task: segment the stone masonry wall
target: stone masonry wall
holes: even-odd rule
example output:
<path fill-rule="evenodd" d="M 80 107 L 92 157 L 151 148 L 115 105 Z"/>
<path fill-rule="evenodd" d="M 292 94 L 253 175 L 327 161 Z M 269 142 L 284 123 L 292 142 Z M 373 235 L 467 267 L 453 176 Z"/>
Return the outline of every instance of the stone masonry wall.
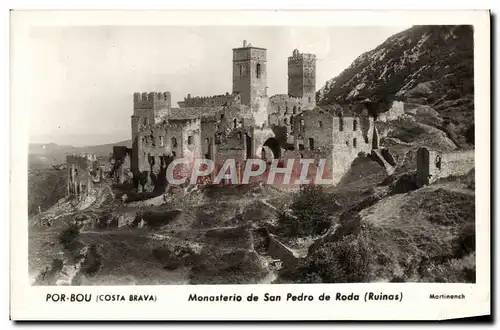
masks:
<path fill-rule="evenodd" d="M 93 187 L 93 183 L 94 179 L 100 179 L 96 177 L 101 175 L 97 165 L 97 159 L 95 155 L 85 154 L 81 155 L 68 155 L 66 159 L 68 174 L 68 188 L 67 186 L 68 195 L 78 196 L 78 195 L 87 193 L 91 191 Z"/>
<path fill-rule="evenodd" d="M 417 150 L 417 182 L 420 186 L 429 184 L 441 178 L 445 178 L 451 176 L 457 176 L 464 175 L 474 168 L 475 162 L 474 150 L 460 151 L 444 153 L 437 151 L 430 150 L 424 147 Z"/>
<path fill-rule="evenodd" d="M 224 106 L 228 106 L 235 105 L 240 103 L 241 99 L 239 94 L 231 94 L 227 93 L 224 95 L 216 95 L 208 97 L 203 97 L 197 96 L 192 98 L 190 94 L 183 100 L 185 101 L 178 102 L 179 107 L 183 108 L 186 107 L 205 107 Z"/>

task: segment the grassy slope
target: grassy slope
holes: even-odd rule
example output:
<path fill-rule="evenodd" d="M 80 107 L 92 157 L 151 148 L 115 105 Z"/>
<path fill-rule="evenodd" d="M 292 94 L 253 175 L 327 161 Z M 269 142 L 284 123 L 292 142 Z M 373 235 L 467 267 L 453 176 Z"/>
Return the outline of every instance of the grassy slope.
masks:
<path fill-rule="evenodd" d="M 53 258 L 60 258 L 69 262 L 63 253 L 64 249 L 59 243 L 58 234 L 75 219 L 108 219 L 109 215 L 116 218 L 122 216 L 133 220 L 139 213 L 145 220 L 164 221 L 153 228 L 146 229 L 130 228 L 99 228 L 87 223 L 79 236 L 79 241 L 86 245 L 96 244 L 102 263 L 98 273 L 94 276 L 83 278 L 82 284 L 96 285 L 103 284 L 123 285 L 132 284 L 180 284 L 189 282 L 248 283 L 258 281 L 268 274 L 261 266 L 260 258 L 241 250 L 236 246 L 225 250 L 213 249 L 221 243 L 219 238 L 202 239 L 204 232 L 210 228 L 239 225 L 243 224 L 244 219 L 265 219 L 265 214 L 271 215 L 270 209 L 259 203 L 258 197 L 266 196 L 271 199 L 281 194 L 256 186 L 247 185 L 227 187 L 204 187 L 191 193 L 185 198 L 178 198 L 165 205 L 143 207 L 140 202 L 131 207 L 121 205 L 117 203 L 99 203 L 99 195 L 96 202 L 86 209 L 77 210 L 85 202 L 68 201 L 57 205 L 41 215 L 53 215 L 68 214 L 55 220 L 51 227 L 30 226 L 30 241 L 29 254 L 30 272 L 32 276 L 52 263 Z M 203 246 L 201 256 L 194 265 L 198 265 L 197 271 L 193 272 L 190 267 L 181 266 L 175 269 L 164 269 L 170 262 L 160 261 L 152 254 L 154 248 L 182 246 L 196 244 Z M 180 208 L 180 215 L 172 218 L 166 214 Z M 241 212 L 243 217 L 237 220 L 236 214 Z M 103 194 L 108 190 L 102 187 Z M 160 234 L 156 238 L 152 234 Z"/>
<path fill-rule="evenodd" d="M 67 190 L 67 172 L 63 170 L 59 171 L 50 169 L 35 169 L 28 172 L 28 210 L 30 215 L 38 213 L 38 205 L 43 212 L 53 205 L 60 199 L 66 196 Z"/>
<path fill-rule="evenodd" d="M 378 281 L 387 281 L 397 279 L 405 281 L 440 281 L 436 277 L 431 275 L 432 269 L 442 266 L 454 259 L 463 259 L 470 263 L 470 255 L 462 256 L 461 251 L 456 241 L 461 229 L 467 225 L 473 225 L 475 221 L 475 199 L 474 191 L 459 185 L 454 181 L 443 183 L 422 188 L 408 193 L 394 195 L 385 198 L 358 213 L 355 217 L 346 219 L 339 224 L 343 226 L 352 227 L 351 231 L 359 231 L 366 239 L 373 250 L 374 279 Z M 464 277 L 456 275 L 455 281 L 465 281 Z"/>

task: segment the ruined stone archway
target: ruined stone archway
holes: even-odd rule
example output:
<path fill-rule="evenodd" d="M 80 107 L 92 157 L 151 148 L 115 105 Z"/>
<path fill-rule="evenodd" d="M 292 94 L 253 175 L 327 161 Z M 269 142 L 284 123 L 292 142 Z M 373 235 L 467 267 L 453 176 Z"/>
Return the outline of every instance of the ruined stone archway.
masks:
<path fill-rule="evenodd" d="M 281 156 L 281 148 L 279 143 L 277 139 L 275 138 L 270 138 L 265 141 L 265 142 L 262 149 L 262 154 L 263 158 L 270 159 L 274 158 L 275 159 L 279 159 Z"/>

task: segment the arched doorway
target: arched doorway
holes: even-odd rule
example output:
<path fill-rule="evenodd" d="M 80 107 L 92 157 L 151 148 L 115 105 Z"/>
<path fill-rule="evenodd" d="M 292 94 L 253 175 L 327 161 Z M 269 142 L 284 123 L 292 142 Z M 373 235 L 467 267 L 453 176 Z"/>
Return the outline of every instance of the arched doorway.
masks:
<path fill-rule="evenodd" d="M 281 156 L 281 148 L 279 143 L 277 139 L 273 138 L 268 138 L 270 139 L 267 139 L 263 146 L 262 151 L 262 158 L 267 159 L 279 159 Z"/>

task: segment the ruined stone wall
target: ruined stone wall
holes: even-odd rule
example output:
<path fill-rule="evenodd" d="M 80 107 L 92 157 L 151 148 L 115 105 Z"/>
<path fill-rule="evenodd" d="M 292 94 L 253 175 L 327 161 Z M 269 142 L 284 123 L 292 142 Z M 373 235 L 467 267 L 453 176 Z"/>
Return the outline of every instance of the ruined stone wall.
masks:
<path fill-rule="evenodd" d="M 191 120 L 172 120 L 164 124 L 146 126 L 139 132 L 133 146 L 132 157 L 132 168 L 134 172 L 142 172 L 151 170 L 152 163 L 161 165 L 162 157 L 171 157 L 175 158 L 186 157 L 199 157 L 201 154 L 201 119 L 193 119 Z"/>
<path fill-rule="evenodd" d="M 295 114 L 299 113 L 305 110 L 310 110 L 314 108 L 315 104 L 314 97 L 291 97 L 285 94 L 277 94 L 270 97 L 269 102 L 268 113 L 275 113 L 284 115 L 289 114 L 287 115 Z"/>
<path fill-rule="evenodd" d="M 248 147 L 249 138 L 251 141 L 251 132 L 250 132 L 243 128 L 237 128 L 239 129 L 234 129 L 228 132 L 221 133 L 219 132 L 216 136 L 215 142 L 216 144 L 216 152 L 214 156 L 214 162 L 219 168 L 224 164 L 226 160 L 230 159 L 234 159 L 236 164 L 243 164 L 247 158 L 248 152 L 247 148 Z"/>
<path fill-rule="evenodd" d="M 204 107 L 225 106 L 229 106 L 233 105 L 240 104 L 241 98 L 239 94 L 231 94 L 227 93 L 224 95 L 218 95 L 206 97 L 202 97 L 198 96 L 192 98 L 190 94 L 183 100 L 185 101 L 178 102 L 179 107 L 183 108 L 186 107 Z"/>
<path fill-rule="evenodd" d="M 282 94 L 280 95 L 276 95 L 270 98 L 268 119 L 269 125 L 275 127 L 284 127 L 286 130 L 286 141 L 293 144 L 293 140 L 294 120 L 302 111 L 310 110 L 314 107 L 314 103 L 308 103 L 307 98 L 292 98 L 286 95 Z"/>
<path fill-rule="evenodd" d="M 278 259 L 282 261 L 285 267 L 294 267 L 298 262 L 298 258 L 291 249 L 286 246 L 282 243 L 273 235 L 269 234 L 268 240 L 269 244 L 267 253 L 273 258 Z"/>
<path fill-rule="evenodd" d="M 170 154 L 169 144 L 167 142 L 172 134 L 172 130 L 167 130 L 165 125 L 152 125 L 145 128 L 138 133 L 136 143 L 137 147 L 133 149 L 133 158 L 137 157 L 137 166 L 132 169 L 139 172 L 150 171 L 151 167 L 150 162 L 155 160 L 155 157 L 157 157 Z M 163 139 L 163 144 L 162 146 L 161 139 Z"/>
<path fill-rule="evenodd" d="M 254 120 L 256 126 L 260 127 L 265 124 L 268 124 L 268 118 L 269 120 L 268 114 L 269 98 L 266 96 L 257 96 L 252 99 L 252 105 L 251 109 L 252 111 L 252 116 Z"/>
<path fill-rule="evenodd" d="M 202 148 L 201 127 L 201 119 L 192 120 L 186 121 L 184 125 L 182 126 L 183 130 L 182 132 L 183 136 L 182 153 L 180 156 L 181 157 L 190 159 L 201 158 L 202 154 L 201 152 Z"/>
<path fill-rule="evenodd" d="M 326 148 L 331 148 L 333 143 L 332 138 L 334 134 L 334 117 L 327 113 L 320 111 L 310 111 L 294 119 L 294 133 L 296 137 L 295 144 L 296 149 L 302 149 L 301 144 L 305 150 L 312 150 Z"/>
<path fill-rule="evenodd" d="M 252 140 L 252 157 L 255 158 L 261 158 L 262 154 L 262 149 L 267 140 L 275 137 L 275 135 L 273 131 L 270 127 L 266 126 L 262 126 L 264 127 L 256 127 L 253 129 Z"/>
<path fill-rule="evenodd" d="M 337 116 L 334 121 L 333 139 L 333 143 L 339 147 L 342 146 L 348 147 L 344 150 L 351 150 L 357 153 L 361 151 L 369 153 L 371 150 L 372 146 L 371 142 L 373 133 L 373 118 L 347 117 L 342 118 Z"/>
<path fill-rule="evenodd" d="M 474 150 L 460 151 L 444 153 L 442 152 L 430 150 L 428 148 L 422 147 L 417 152 L 417 181 L 420 186 L 429 184 L 441 178 L 445 178 L 451 176 L 457 176 L 464 175 L 474 168 L 475 164 L 475 157 Z"/>
<path fill-rule="evenodd" d="M 96 155 L 86 154 L 74 155 L 68 155 L 66 159 L 68 174 L 68 184 L 67 189 L 68 195 L 78 196 L 77 195 L 89 193 L 93 188 L 93 182 L 96 181 L 98 182 L 101 176 L 100 169 L 99 171 Z"/>
<path fill-rule="evenodd" d="M 113 167 L 112 165 L 113 177 L 117 183 L 125 183 L 129 178 L 129 174 L 131 170 L 131 165 L 132 149 L 125 146 L 114 146 L 113 149 Z"/>
<path fill-rule="evenodd" d="M 354 160 L 360 152 L 370 153 L 372 146 L 372 139 L 374 130 L 373 119 L 367 116 L 357 117 L 344 117 L 334 116 L 327 112 L 316 109 L 306 112 L 295 118 L 293 127 L 294 137 L 294 146 L 301 154 L 301 158 L 314 158 L 316 165 L 322 157 L 326 162 L 326 172 L 323 178 L 327 179 L 332 179 L 334 183 L 338 183 L 342 177 L 348 170 Z"/>
<path fill-rule="evenodd" d="M 214 158 L 215 150 L 215 136 L 217 131 L 218 125 L 218 120 L 213 119 L 209 120 L 206 119 L 201 121 L 201 153 L 205 158 L 212 159 Z"/>

